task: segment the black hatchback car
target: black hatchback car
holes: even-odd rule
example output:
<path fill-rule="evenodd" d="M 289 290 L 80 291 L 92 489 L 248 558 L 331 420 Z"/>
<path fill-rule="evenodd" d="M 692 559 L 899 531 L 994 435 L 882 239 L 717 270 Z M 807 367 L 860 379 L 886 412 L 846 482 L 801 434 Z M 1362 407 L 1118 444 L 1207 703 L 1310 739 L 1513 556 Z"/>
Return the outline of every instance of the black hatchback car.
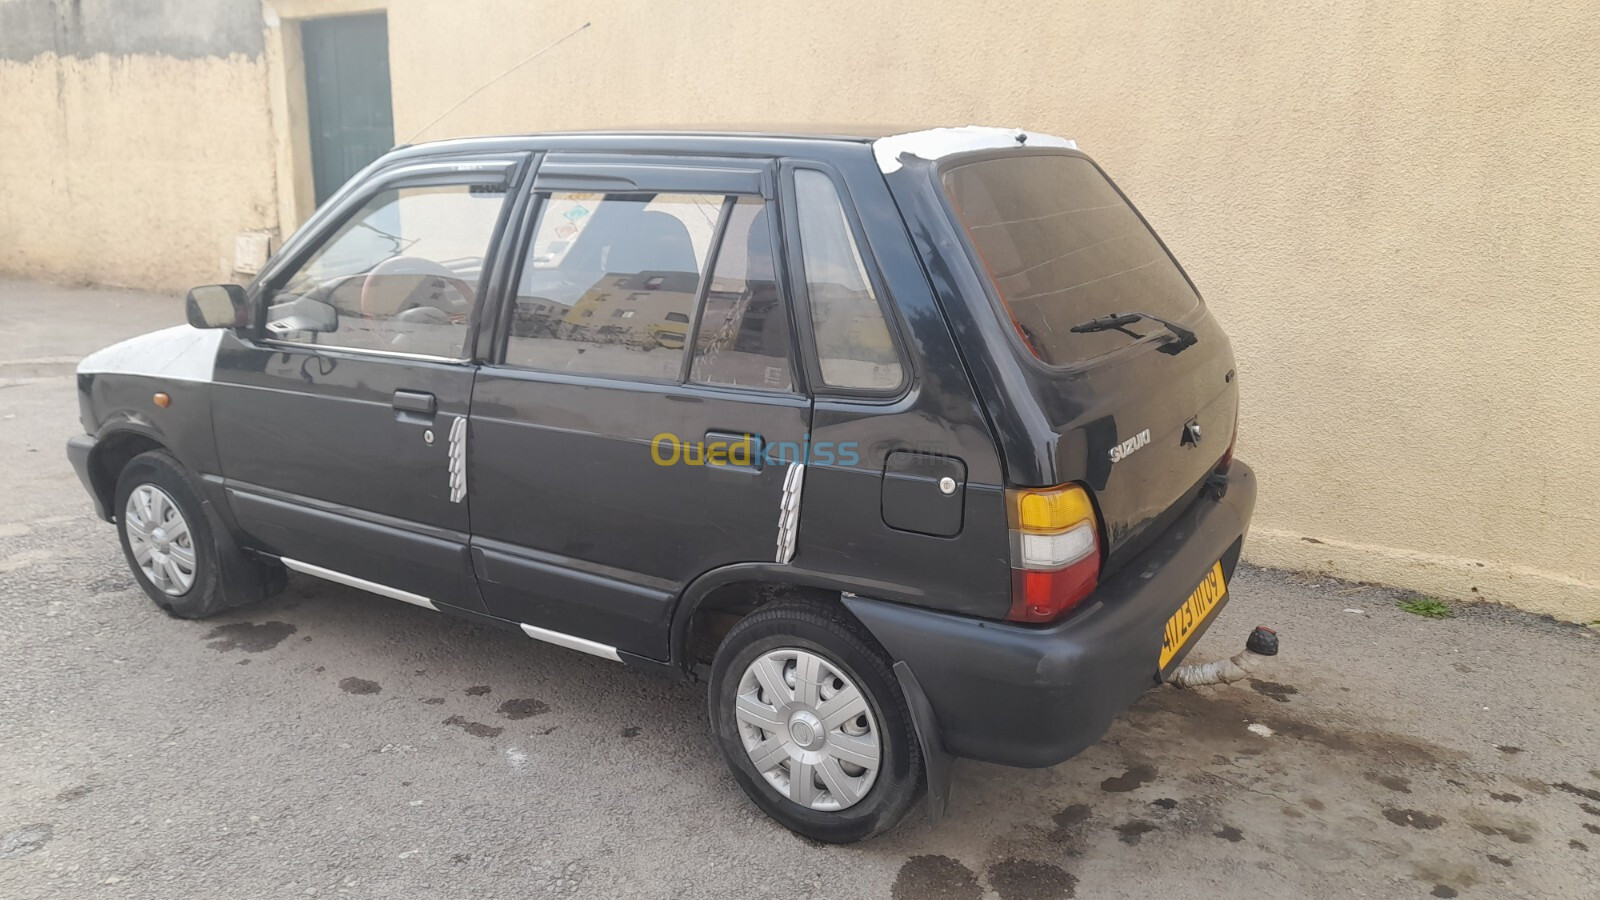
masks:
<path fill-rule="evenodd" d="M 197 288 L 188 297 L 188 323 L 93 353 L 77 369 L 84 429 L 67 451 L 103 518 L 115 522 L 137 582 L 169 614 L 200 618 L 274 593 L 290 569 L 626 664 L 708 682 L 711 730 L 741 788 L 785 827 L 826 842 L 856 841 L 889 829 L 926 793 L 935 816 L 943 809 L 953 756 L 1035 768 L 1064 761 L 1097 739 L 1120 711 L 1174 668 L 1224 603 L 1256 497 L 1251 469 L 1232 458 L 1239 395 L 1230 343 L 1175 260 L 1111 180 L 1069 141 L 1024 131 L 967 127 L 876 137 L 674 133 L 559 134 L 459 140 L 395 149 L 352 180 L 288 241 L 252 285 Z"/>

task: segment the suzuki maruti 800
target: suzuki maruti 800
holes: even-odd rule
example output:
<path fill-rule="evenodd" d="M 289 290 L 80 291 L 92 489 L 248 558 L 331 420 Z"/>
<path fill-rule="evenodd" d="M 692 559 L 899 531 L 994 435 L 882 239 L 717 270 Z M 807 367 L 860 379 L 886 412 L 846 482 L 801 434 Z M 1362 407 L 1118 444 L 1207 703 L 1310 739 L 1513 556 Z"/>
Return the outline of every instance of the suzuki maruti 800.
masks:
<path fill-rule="evenodd" d="M 1116 715 L 1175 668 L 1224 603 L 1256 497 L 1252 470 L 1233 458 L 1239 395 L 1231 344 L 1183 270 L 1119 189 L 1070 141 L 1015 129 L 953 128 L 877 137 L 688 133 L 558 134 L 457 140 L 395 149 L 350 181 L 290 239 L 251 285 L 198 287 L 188 297 L 188 323 L 93 353 L 77 370 L 83 427 L 67 451 L 103 518 L 115 523 L 137 583 L 170 615 L 199 618 L 272 595 L 291 570 L 521 633 L 535 641 L 707 683 L 712 737 L 749 798 L 787 828 L 821 841 L 852 842 L 886 831 L 924 795 L 939 814 L 954 756 L 1032 768 L 1060 763 L 1099 738 Z"/>

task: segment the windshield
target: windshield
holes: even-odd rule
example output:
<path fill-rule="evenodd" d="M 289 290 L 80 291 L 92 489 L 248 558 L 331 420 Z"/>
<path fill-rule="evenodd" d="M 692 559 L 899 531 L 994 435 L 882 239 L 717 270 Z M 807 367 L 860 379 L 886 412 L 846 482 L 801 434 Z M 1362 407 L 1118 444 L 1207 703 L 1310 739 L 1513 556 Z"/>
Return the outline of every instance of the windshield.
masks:
<path fill-rule="evenodd" d="M 996 157 L 950 168 L 943 175 L 945 190 L 989 274 L 1002 303 L 1026 345 L 1043 363 L 1061 366 L 1083 361 L 1129 345 L 1129 334 L 1115 329 L 1074 333 L 1071 327 L 1098 317 L 1129 312 L 1180 320 L 1199 302 L 1186 278 L 1142 220 L 1094 165 L 1082 157 L 1051 154 Z M 1139 336 L 1160 325 L 1147 321 L 1133 328 Z"/>

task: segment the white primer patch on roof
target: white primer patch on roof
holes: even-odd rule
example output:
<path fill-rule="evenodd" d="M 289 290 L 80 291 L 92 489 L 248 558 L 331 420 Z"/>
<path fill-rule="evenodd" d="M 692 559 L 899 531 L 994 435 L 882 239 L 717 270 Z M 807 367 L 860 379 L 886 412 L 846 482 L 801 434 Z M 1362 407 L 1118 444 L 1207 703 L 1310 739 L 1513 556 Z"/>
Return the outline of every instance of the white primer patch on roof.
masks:
<path fill-rule="evenodd" d="M 1019 129 L 970 125 L 958 127 L 938 128 L 883 137 L 873 142 L 873 150 L 880 170 L 887 174 L 899 170 L 901 154 L 909 153 L 918 158 L 933 161 L 952 154 L 979 150 L 1028 147 L 1050 147 L 1077 149 L 1075 141 L 1051 135 Z M 1026 142 L 1018 143 L 1018 135 L 1026 135 Z"/>
<path fill-rule="evenodd" d="M 185 324 L 137 336 L 92 353 L 79 363 L 76 371 L 81 374 L 104 373 L 139 375 L 189 381 L 212 381 L 217 350 L 224 333 L 223 329 L 197 329 Z"/>

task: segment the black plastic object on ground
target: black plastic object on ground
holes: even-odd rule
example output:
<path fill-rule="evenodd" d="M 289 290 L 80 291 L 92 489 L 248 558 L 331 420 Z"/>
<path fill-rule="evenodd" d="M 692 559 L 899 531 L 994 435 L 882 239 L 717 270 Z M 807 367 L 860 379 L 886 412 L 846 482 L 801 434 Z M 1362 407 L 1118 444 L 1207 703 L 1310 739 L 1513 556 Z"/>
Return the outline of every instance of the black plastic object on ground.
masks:
<path fill-rule="evenodd" d="M 1278 653 L 1279 641 L 1277 634 L 1274 630 L 1263 626 L 1256 626 L 1247 639 L 1246 650 L 1265 656 L 1274 656 Z"/>

